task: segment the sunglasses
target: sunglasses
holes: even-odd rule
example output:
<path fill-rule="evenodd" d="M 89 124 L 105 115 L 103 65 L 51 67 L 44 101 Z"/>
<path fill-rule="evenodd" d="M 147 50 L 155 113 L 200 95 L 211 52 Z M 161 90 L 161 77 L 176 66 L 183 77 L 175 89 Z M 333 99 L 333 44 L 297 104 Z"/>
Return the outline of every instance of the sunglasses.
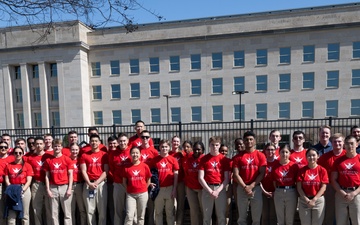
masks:
<path fill-rule="evenodd" d="M 34 142 L 28 142 L 28 145 L 34 145 L 36 143 Z"/>
<path fill-rule="evenodd" d="M 149 139 L 151 137 L 149 136 L 141 136 L 142 139 Z"/>
<path fill-rule="evenodd" d="M 294 140 L 302 140 L 304 138 L 302 137 L 294 137 Z"/>
<path fill-rule="evenodd" d="M 7 149 L 7 146 L 0 146 L 0 149 Z"/>
<path fill-rule="evenodd" d="M 24 153 L 20 152 L 14 152 L 14 155 L 22 155 Z"/>

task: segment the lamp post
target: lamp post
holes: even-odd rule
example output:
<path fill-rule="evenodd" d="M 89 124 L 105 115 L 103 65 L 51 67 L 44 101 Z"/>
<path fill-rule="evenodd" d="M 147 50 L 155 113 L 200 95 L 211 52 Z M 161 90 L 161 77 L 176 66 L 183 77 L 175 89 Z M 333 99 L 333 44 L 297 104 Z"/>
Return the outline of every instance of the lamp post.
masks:
<path fill-rule="evenodd" d="M 167 108 L 166 107 L 167 120 L 167 124 L 169 124 L 169 97 L 171 96 L 167 95 L 164 95 L 162 96 L 166 98 L 166 102 Z"/>
<path fill-rule="evenodd" d="M 241 125 L 242 115 L 241 104 L 242 100 L 241 102 L 242 96 L 242 95 L 250 92 L 247 91 L 233 91 L 232 94 L 235 95 L 239 95 L 239 105 L 240 103 L 239 108 L 239 118 L 240 130 L 241 132 Z"/>

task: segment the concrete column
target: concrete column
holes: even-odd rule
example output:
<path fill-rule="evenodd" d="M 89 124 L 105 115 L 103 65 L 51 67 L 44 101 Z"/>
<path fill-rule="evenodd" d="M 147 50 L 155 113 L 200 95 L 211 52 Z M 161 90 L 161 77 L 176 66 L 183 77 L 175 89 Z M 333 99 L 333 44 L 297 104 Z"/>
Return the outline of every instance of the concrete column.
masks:
<path fill-rule="evenodd" d="M 23 108 L 24 124 L 24 128 L 32 128 L 32 119 L 31 102 L 31 89 L 29 83 L 29 77 L 27 65 L 26 63 L 22 63 L 20 64 L 21 76 L 21 84 L 23 99 Z"/>
<path fill-rule="evenodd" d="M 49 88 L 48 87 L 47 76 L 45 68 L 45 64 L 44 62 L 40 62 L 38 63 L 39 69 L 39 84 L 41 96 L 41 107 L 42 127 L 44 128 L 48 128 L 50 127 L 49 110 L 49 99 L 48 92 Z"/>
<path fill-rule="evenodd" d="M 2 118 L 6 118 L 6 121 L 3 127 L 5 127 L 9 129 L 14 129 L 15 125 L 14 118 L 13 97 L 12 90 L 12 85 L 10 69 L 9 65 L 3 65 L 2 73 L 3 80 L 1 83 L 1 88 L 3 91 L 3 97 L 0 101 L 2 102 L 0 104 L 2 105 L 4 109 L 3 113 Z"/>

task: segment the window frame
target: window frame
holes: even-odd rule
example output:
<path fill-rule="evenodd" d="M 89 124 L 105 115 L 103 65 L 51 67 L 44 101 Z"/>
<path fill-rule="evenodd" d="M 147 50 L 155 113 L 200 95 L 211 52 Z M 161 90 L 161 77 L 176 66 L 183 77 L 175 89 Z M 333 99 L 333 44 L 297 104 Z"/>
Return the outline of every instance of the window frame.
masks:
<path fill-rule="evenodd" d="M 326 100 L 325 108 L 326 106 L 325 115 L 327 117 L 338 117 L 338 100 Z M 333 105 L 328 105 L 330 104 L 335 104 Z M 332 113 L 329 112 L 334 112 Z"/>
<path fill-rule="evenodd" d="M 92 62 L 91 65 L 91 72 L 92 70 L 91 76 L 94 77 L 100 77 L 101 75 L 101 63 L 99 62 Z"/>
<path fill-rule="evenodd" d="M 313 72 L 303 72 L 303 74 L 302 79 L 303 77 L 302 84 L 302 89 L 305 90 L 314 90 L 315 88 L 315 73 Z M 305 76 L 309 76 L 310 77 L 305 77 Z M 312 79 L 309 79 L 307 78 L 311 78 Z M 310 76 L 311 74 L 311 77 Z M 308 79 L 305 79 L 306 78 Z"/>
<path fill-rule="evenodd" d="M 190 57 L 190 62 L 191 60 L 190 66 L 190 70 L 195 71 L 201 70 L 201 54 L 191 54 Z M 196 66 L 197 65 L 199 66 Z"/>
<path fill-rule="evenodd" d="M 140 87 L 140 83 L 130 83 L 130 99 L 140 99 L 141 95 Z M 137 87 L 134 86 L 137 85 Z"/>
<path fill-rule="evenodd" d="M 267 66 L 268 64 L 268 50 L 266 49 L 256 49 L 256 66 Z"/>
<path fill-rule="evenodd" d="M 212 93 L 210 94 L 215 95 L 222 95 L 223 93 L 223 79 L 221 78 L 212 78 Z M 221 82 L 219 83 L 216 82 Z"/>
<path fill-rule="evenodd" d="M 211 66 L 212 65 L 211 69 L 215 70 L 219 70 L 223 68 L 223 56 L 222 52 L 213 52 L 212 55 L 212 62 Z"/>
<path fill-rule="evenodd" d="M 179 107 L 171 107 L 170 110 L 171 123 L 177 123 L 181 122 L 181 108 Z M 179 119 L 176 119 L 177 118 Z"/>
<path fill-rule="evenodd" d="M 338 43 L 329 43 L 327 47 L 327 60 L 330 61 L 339 61 L 340 59 L 340 44 Z"/>
<path fill-rule="evenodd" d="M 120 110 L 112 110 L 112 120 L 113 124 L 118 125 L 122 125 L 122 111 Z M 117 123 L 116 120 L 119 120 L 120 123 Z M 120 113 L 117 115 L 115 114 Z"/>
<path fill-rule="evenodd" d="M 174 80 L 170 81 L 170 96 L 181 96 L 181 84 L 180 80 Z"/>
<path fill-rule="evenodd" d="M 92 100 L 99 101 L 97 100 L 102 100 L 102 86 L 100 85 L 93 85 L 92 88 L 92 94 L 93 92 L 92 97 L 93 97 Z"/>
<path fill-rule="evenodd" d="M 223 121 L 223 105 L 213 105 L 212 108 L 212 121 L 215 122 L 219 122 Z M 215 118 L 218 117 L 220 118 Z"/>
<path fill-rule="evenodd" d="M 241 68 L 245 67 L 245 52 L 244 50 L 240 50 L 238 51 L 234 51 L 233 54 L 234 59 L 233 63 L 233 67 L 237 68 Z"/>
<path fill-rule="evenodd" d="M 332 71 L 327 71 L 327 77 L 326 84 L 326 88 L 333 89 L 339 88 L 339 72 L 338 70 L 334 70 Z M 331 85 L 331 83 L 335 83 L 336 81 L 336 85 Z"/>
<path fill-rule="evenodd" d="M 282 47 L 280 48 L 279 49 L 279 63 L 282 64 L 287 64 L 285 65 L 291 64 L 291 48 L 289 47 Z"/>
<path fill-rule="evenodd" d="M 138 58 L 134 58 L 136 59 L 129 59 L 129 71 L 130 73 L 128 74 L 132 75 L 136 75 L 140 74 L 140 63 Z"/>
<path fill-rule="evenodd" d="M 112 100 L 116 100 L 121 99 L 121 85 L 119 84 L 111 84 L 111 98 Z M 118 87 L 118 90 L 117 90 L 114 88 Z"/>
<path fill-rule="evenodd" d="M 283 74 L 279 74 L 279 91 L 290 91 L 291 89 L 291 74 L 289 73 L 285 73 Z"/>
<path fill-rule="evenodd" d="M 120 74 L 120 61 L 118 60 L 111 60 L 110 63 L 110 75 L 113 76 L 119 76 Z M 115 62 L 115 66 L 114 64 Z"/>
<path fill-rule="evenodd" d="M 257 104 L 256 105 L 256 119 L 259 120 L 267 120 L 267 111 L 268 111 L 267 107 L 267 103 L 259 103 Z M 264 116 L 261 116 L 262 115 Z"/>
<path fill-rule="evenodd" d="M 154 124 L 160 124 L 161 122 L 161 108 L 151 108 L 150 111 L 151 123 Z"/>
<path fill-rule="evenodd" d="M 180 56 L 176 55 L 178 56 L 174 55 L 176 56 L 170 56 L 169 59 L 169 71 L 172 72 L 180 72 Z"/>
<path fill-rule="evenodd" d="M 291 113 L 291 103 L 289 102 L 279 102 L 278 105 L 278 118 L 281 119 L 290 119 Z"/>
<path fill-rule="evenodd" d="M 202 107 L 200 106 L 192 106 L 191 109 L 191 122 L 200 122 L 198 123 L 202 122 Z"/>
<path fill-rule="evenodd" d="M 160 73 L 160 62 L 159 57 L 150 57 L 149 60 L 149 73 Z"/>
<path fill-rule="evenodd" d="M 303 63 L 314 63 L 315 61 L 315 45 L 304 45 L 303 48 Z"/>
<path fill-rule="evenodd" d="M 201 88 L 202 90 L 201 83 L 201 79 L 191 79 L 190 83 L 191 85 L 191 95 L 194 96 L 200 96 L 202 91 Z M 194 84 L 194 82 L 199 82 L 200 85 L 196 86 L 198 84 Z"/>
<path fill-rule="evenodd" d="M 302 118 L 314 118 L 314 101 L 303 101 L 302 104 Z M 310 107 L 305 107 L 305 104 L 309 104 L 310 105 L 306 105 Z M 306 112 L 309 111 L 310 113 Z"/>
<path fill-rule="evenodd" d="M 360 69 L 352 69 L 351 83 L 351 87 L 360 87 Z"/>
<path fill-rule="evenodd" d="M 150 97 L 155 98 L 156 98 L 160 97 L 160 82 L 156 81 L 152 82 L 150 82 Z M 157 88 L 156 86 L 154 87 L 153 85 L 157 85 Z"/>
<path fill-rule="evenodd" d="M 267 75 L 257 75 L 256 78 L 256 92 L 267 92 L 268 90 L 268 82 Z M 264 80 L 258 80 L 260 79 L 266 79 Z"/>

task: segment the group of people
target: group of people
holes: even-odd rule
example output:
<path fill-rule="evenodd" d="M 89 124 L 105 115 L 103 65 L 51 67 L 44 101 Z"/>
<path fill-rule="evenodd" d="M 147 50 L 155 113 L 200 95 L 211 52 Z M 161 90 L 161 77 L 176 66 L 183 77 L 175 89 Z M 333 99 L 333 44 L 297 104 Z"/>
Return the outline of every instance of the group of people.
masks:
<path fill-rule="evenodd" d="M 89 144 L 82 147 L 78 145 L 78 136 L 75 130 L 67 134 L 68 143 L 65 147 L 61 139 L 53 139 L 51 135 L 33 138 L 15 140 L 15 147 L 11 148 L 11 136 L 3 133 L 0 145 L 0 224 L 15 224 L 20 221 L 24 224 L 42 225 L 47 224 L 75 224 L 90 225 L 123 224 L 130 225 L 137 224 L 162 225 L 165 211 L 166 224 L 171 225 L 184 225 L 184 212 L 186 198 L 190 208 L 190 220 L 192 225 L 209 224 L 227 225 L 231 223 L 232 200 L 236 202 L 238 215 L 237 220 L 238 225 L 247 225 L 250 212 L 252 224 L 273 225 L 292 225 L 297 208 L 303 225 L 333 224 L 346 225 L 350 220 L 353 225 L 360 225 L 360 158 L 359 154 L 360 126 L 351 127 L 351 135 L 345 137 L 339 133 L 331 134 L 331 128 L 327 126 L 319 127 L 319 143 L 307 149 L 303 146 L 306 137 L 303 131 L 295 131 L 292 136 L 293 148 L 288 145 L 279 146 L 281 135 L 278 130 L 270 131 L 269 141 L 263 149 L 257 150 L 256 134 L 251 131 L 245 132 L 242 138 L 238 138 L 234 141 L 236 154 L 230 159 L 228 146 L 222 144 L 220 137 L 211 137 L 208 143 L 210 152 L 205 154 L 206 150 L 203 142 L 180 141 L 180 137 L 175 136 L 170 140 L 160 140 L 159 151 L 155 149 L 153 141 L 143 121 L 137 121 L 135 125 L 136 134 L 130 138 L 124 133 L 119 133 L 117 137 L 110 136 L 105 147 L 101 142 L 98 131 L 95 127 L 88 128 Z"/>

